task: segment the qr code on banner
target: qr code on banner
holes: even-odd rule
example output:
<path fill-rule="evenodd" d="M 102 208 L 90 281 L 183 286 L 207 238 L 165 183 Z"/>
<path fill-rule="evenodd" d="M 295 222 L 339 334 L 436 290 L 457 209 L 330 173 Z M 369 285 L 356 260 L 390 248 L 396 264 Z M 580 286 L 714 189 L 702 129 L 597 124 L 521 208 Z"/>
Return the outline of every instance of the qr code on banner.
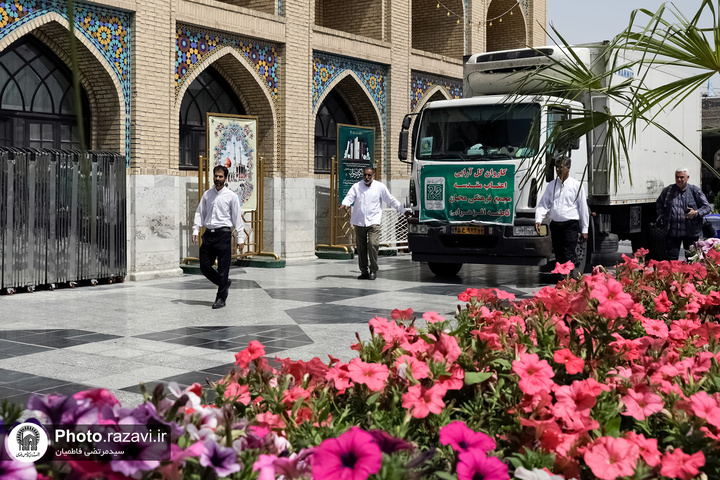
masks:
<path fill-rule="evenodd" d="M 425 180 L 425 210 L 445 210 L 445 177 L 427 177 Z"/>

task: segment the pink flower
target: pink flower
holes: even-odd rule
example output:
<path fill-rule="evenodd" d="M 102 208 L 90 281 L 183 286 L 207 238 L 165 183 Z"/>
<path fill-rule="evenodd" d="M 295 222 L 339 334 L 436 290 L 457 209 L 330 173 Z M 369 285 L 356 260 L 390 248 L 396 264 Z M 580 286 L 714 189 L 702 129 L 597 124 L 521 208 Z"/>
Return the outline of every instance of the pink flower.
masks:
<path fill-rule="evenodd" d="M 685 454 L 680 448 L 676 448 L 672 453 L 667 453 L 663 456 L 660 473 L 664 476 L 672 478 L 679 478 L 683 480 L 689 480 L 699 474 L 699 468 L 705 465 L 705 458 L 703 452 L 699 451 L 692 455 Z"/>
<path fill-rule="evenodd" d="M 408 320 L 412 319 L 413 313 L 414 313 L 412 308 L 409 308 L 405 310 L 396 309 L 392 310 L 391 314 L 391 318 L 394 320 Z"/>
<path fill-rule="evenodd" d="M 326 374 L 326 379 L 334 381 L 335 387 L 341 394 L 345 392 L 346 389 L 353 386 L 353 383 L 350 379 L 347 364 L 338 364 L 331 368 Z"/>
<path fill-rule="evenodd" d="M 458 359 L 462 352 L 455 337 L 447 334 L 441 333 L 438 340 L 431 347 L 430 353 L 433 359 L 438 362 L 444 361 L 448 364 L 451 364 Z"/>
<path fill-rule="evenodd" d="M 566 368 L 568 374 L 576 374 L 582 372 L 584 368 L 585 363 L 583 359 L 576 357 L 568 348 L 564 348 L 564 349 L 556 351 L 553 356 L 554 361 L 560 364 L 564 364 Z"/>
<path fill-rule="evenodd" d="M 372 474 L 376 473 L 381 469 L 382 452 L 370 434 L 356 427 L 352 427 L 338 438 L 324 440 L 319 446 L 314 449 L 312 459 L 312 474 L 314 480 L 365 480 Z"/>
<path fill-rule="evenodd" d="M 249 387 L 246 385 L 240 385 L 237 383 L 230 383 L 226 388 L 224 394 L 224 398 L 229 399 L 234 399 L 234 401 L 241 403 L 244 405 L 249 405 L 251 398 L 249 392 Z"/>
<path fill-rule="evenodd" d="M 720 428 L 720 408 L 719 408 L 716 400 L 708 395 L 706 391 L 702 391 L 690 396 L 692 412 L 698 417 L 706 419 L 709 423 L 717 428 Z"/>
<path fill-rule="evenodd" d="M 383 389 L 389 374 L 389 370 L 387 366 L 376 363 L 368 363 L 364 362 L 358 358 L 354 358 L 348 365 L 348 375 L 352 381 L 359 384 L 363 384 L 367 385 L 368 389 L 372 391 L 379 391 Z"/>
<path fill-rule="evenodd" d="M 554 274 L 559 274 L 566 275 L 570 274 L 574 268 L 574 265 L 572 261 L 569 261 L 561 265 L 559 262 L 556 262 L 556 267 L 550 272 Z"/>
<path fill-rule="evenodd" d="M 307 399 L 311 396 L 310 392 L 302 387 L 297 386 L 285 391 L 283 397 L 283 403 L 288 407 L 292 407 L 300 398 Z"/>
<path fill-rule="evenodd" d="M 396 361 L 395 365 L 398 370 L 399 375 L 403 378 L 406 378 L 406 371 L 411 374 L 413 379 L 418 380 L 428 378 L 430 370 L 426 363 L 421 361 L 414 357 L 407 355 L 401 355 Z M 402 370 L 403 374 L 399 374 Z"/>
<path fill-rule="evenodd" d="M 78 392 L 73 395 L 74 400 L 90 399 L 95 407 L 100 408 L 106 405 L 108 406 L 119 405 L 120 403 L 109 390 L 98 388 L 100 389 L 87 390 Z"/>
<path fill-rule="evenodd" d="M 432 387 L 428 389 L 420 385 L 416 385 L 409 388 L 407 392 L 402 397 L 403 403 L 403 407 L 412 412 L 412 416 L 416 418 L 425 418 L 429 413 L 440 414 L 445 406 L 443 399 L 446 389 L 438 385 Z"/>
<path fill-rule="evenodd" d="M 430 311 L 423 314 L 423 318 L 426 322 L 434 324 L 435 323 L 445 321 L 445 318 L 440 315 L 436 312 L 434 311 Z"/>
<path fill-rule="evenodd" d="M 513 371 L 520 377 L 519 386 L 522 391 L 529 395 L 533 395 L 543 392 L 550 392 L 554 386 L 554 382 L 550 379 L 554 376 L 554 371 L 546 360 L 539 360 L 538 354 L 529 354 L 525 353 L 520 355 L 520 359 L 513 361 Z"/>
<path fill-rule="evenodd" d="M 235 355 L 236 360 L 235 364 L 239 366 L 243 369 L 247 368 L 251 361 L 264 356 L 265 354 L 265 348 L 260 342 L 256 341 L 251 341 L 246 349 L 243 350 Z"/>
<path fill-rule="evenodd" d="M 657 439 L 653 438 L 647 439 L 641 434 L 636 434 L 635 432 L 629 431 L 624 435 L 627 439 L 639 447 L 641 456 L 649 466 L 653 467 L 659 465 L 661 460 L 661 455 L 657 447 Z"/>
<path fill-rule="evenodd" d="M 655 296 L 653 299 L 655 306 L 655 310 L 659 313 L 667 313 L 672 305 L 672 302 L 669 300 L 666 292 L 662 291 L 659 295 Z"/>
<path fill-rule="evenodd" d="M 508 467 L 499 459 L 495 457 L 488 457 L 480 450 L 471 450 L 460 453 L 457 468 L 458 480 L 472 480 L 476 479 L 493 480 L 509 480 Z"/>
<path fill-rule="evenodd" d="M 614 319 L 620 317 L 627 317 L 629 310 L 633 307 L 634 302 L 631 296 L 623 291 L 621 283 L 609 277 L 606 284 L 596 283 L 590 294 L 591 298 L 598 300 L 599 304 L 597 309 L 599 314 L 609 319 Z"/>
<path fill-rule="evenodd" d="M 637 420 L 641 421 L 653 414 L 661 411 L 664 405 L 661 397 L 649 391 L 641 392 L 637 392 L 633 389 L 628 389 L 627 394 L 622 397 L 622 401 L 626 408 L 626 412 L 623 412 L 622 415 L 631 416 Z"/>
<path fill-rule="evenodd" d="M 669 331 L 667 324 L 664 321 L 646 318 L 643 317 L 641 322 L 647 334 L 655 337 L 664 339 L 668 337 Z"/>
<path fill-rule="evenodd" d="M 478 449 L 485 453 L 496 448 L 496 443 L 491 437 L 481 432 L 475 432 L 471 429 L 462 421 L 454 421 L 440 429 L 439 435 L 440 443 L 444 445 L 450 445 L 455 451 L 460 452 L 466 451 L 472 449 Z"/>
<path fill-rule="evenodd" d="M 639 447 L 633 443 L 623 438 L 600 437 L 585 451 L 584 456 L 585 463 L 591 468 L 593 474 L 598 478 L 605 480 L 613 480 L 619 477 L 632 475 L 636 466 L 639 455 Z"/>

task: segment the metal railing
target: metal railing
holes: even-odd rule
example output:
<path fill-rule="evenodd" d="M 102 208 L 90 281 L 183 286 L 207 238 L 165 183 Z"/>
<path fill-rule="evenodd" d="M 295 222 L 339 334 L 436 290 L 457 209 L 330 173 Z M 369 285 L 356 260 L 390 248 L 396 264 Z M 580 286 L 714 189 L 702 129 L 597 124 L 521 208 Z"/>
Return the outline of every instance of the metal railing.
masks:
<path fill-rule="evenodd" d="M 32 292 L 36 286 L 46 285 L 52 289 L 64 283 L 74 286 L 82 280 L 95 284 L 102 279 L 110 281 L 122 280 L 126 274 L 126 208 L 125 157 L 117 153 L 90 151 L 85 153 L 86 162 L 80 162 L 80 151 L 0 147 L 0 262 L 2 266 L 0 286 L 6 293 L 14 293 L 17 288 L 26 288 Z"/>

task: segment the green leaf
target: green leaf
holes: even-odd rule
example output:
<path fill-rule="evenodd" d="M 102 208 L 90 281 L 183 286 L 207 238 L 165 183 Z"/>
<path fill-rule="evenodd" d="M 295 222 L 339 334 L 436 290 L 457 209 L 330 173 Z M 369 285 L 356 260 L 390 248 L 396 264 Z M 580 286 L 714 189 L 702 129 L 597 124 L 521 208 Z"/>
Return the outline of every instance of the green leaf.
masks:
<path fill-rule="evenodd" d="M 616 437 L 620 437 L 621 417 L 615 417 L 605 423 L 605 436 Z"/>
<path fill-rule="evenodd" d="M 367 402 L 366 400 L 367 405 L 371 405 L 375 403 L 376 403 L 382 392 L 383 391 L 380 391 L 376 392 L 369 397 L 368 396 Z"/>
<path fill-rule="evenodd" d="M 457 476 L 451 474 L 446 472 L 435 472 L 435 476 L 436 476 L 441 479 L 448 480 L 457 480 Z"/>
<path fill-rule="evenodd" d="M 483 382 L 488 379 L 492 376 L 494 372 L 465 372 L 465 381 L 464 379 L 466 385 L 471 385 Z"/>
<path fill-rule="evenodd" d="M 506 360 L 502 358 L 498 358 L 489 363 L 491 364 L 489 365 L 499 365 L 507 369 L 511 369 L 511 363 Z"/>

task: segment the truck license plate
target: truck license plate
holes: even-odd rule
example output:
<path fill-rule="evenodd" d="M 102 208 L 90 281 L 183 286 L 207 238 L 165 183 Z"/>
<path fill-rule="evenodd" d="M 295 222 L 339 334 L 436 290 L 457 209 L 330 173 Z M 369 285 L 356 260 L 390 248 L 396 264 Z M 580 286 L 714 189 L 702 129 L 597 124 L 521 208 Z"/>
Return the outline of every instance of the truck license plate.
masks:
<path fill-rule="evenodd" d="M 453 226 L 451 232 L 453 234 L 467 234 L 482 235 L 486 232 L 484 226 Z"/>

